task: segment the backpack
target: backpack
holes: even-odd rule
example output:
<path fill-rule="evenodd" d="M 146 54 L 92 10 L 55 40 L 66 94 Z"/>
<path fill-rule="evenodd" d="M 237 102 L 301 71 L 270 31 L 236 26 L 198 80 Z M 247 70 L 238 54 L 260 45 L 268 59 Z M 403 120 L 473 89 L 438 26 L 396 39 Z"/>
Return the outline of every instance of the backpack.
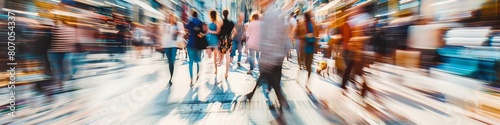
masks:
<path fill-rule="evenodd" d="M 194 37 L 195 44 L 195 48 L 200 49 L 198 50 L 206 49 L 206 48 L 208 45 L 208 41 L 206 40 L 206 36 L 203 30 L 203 27 L 194 26 L 195 32 L 196 33 L 192 35 L 196 35 Z M 190 22 L 189 25 L 195 25 L 191 23 L 193 22 Z M 204 22 L 202 26 L 206 25 Z"/>

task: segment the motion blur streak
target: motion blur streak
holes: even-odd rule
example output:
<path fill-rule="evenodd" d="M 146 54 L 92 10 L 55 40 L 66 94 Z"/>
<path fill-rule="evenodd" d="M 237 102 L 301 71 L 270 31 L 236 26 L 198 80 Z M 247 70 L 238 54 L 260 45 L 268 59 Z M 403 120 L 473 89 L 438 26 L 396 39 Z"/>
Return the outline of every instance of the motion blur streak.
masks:
<path fill-rule="evenodd" d="M 62 125 L 94 124 L 175 125 L 349 125 L 355 124 L 386 125 L 398 124 L 411 125 L 500 125 L 500 0 L 0 0 L 0 124 L 17 125 L 47 124 Z"/>

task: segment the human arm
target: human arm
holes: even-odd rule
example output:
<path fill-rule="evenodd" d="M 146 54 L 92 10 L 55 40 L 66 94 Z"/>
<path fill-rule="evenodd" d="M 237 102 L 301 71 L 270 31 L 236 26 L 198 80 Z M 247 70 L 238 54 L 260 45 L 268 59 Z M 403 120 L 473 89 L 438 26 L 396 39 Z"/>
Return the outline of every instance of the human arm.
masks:
<path fill-rule="evenodd" d="M 235 28 L 234 26 L 231 36 L 231 38 L 234 39 L 234 37 L 237 32 L 236 26 Z"/>
<path fill-rule="evenodd" d="M 216 29 L 215 31 L 209 29 L 207 33 L 215 34 L 219 34 L 221 29 L 221 25 L 222 26 L 220 23 L 216 23 L 217 28 Z"/>

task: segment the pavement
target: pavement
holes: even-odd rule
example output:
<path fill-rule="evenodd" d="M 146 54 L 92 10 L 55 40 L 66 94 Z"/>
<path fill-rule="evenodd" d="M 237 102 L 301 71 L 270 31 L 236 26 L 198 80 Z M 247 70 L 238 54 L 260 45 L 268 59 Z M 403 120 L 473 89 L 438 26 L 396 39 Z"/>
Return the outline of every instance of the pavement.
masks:
<path fill-rule="evenodd" d="M 177 60 L 173 78 L 173 86 L 168 87 L 167 83 L 170 78 L 167 62 L 157 54 L 141 59 L 136 59 L 131 52 L 123 56 L 117 57 L 110 57 L 105 54 L 93 54 L 84 59 L 87 63 L 80 66 L 75 79 L 65 82 L 64 91 L 51 97 L 44 96 L 33 89 L 35 85 L 24 85 L 16 88 L 16 117 L 0 117 L 0 124 L 122 124 L 129 125 L 144 124 L 207 125 L 212 124 L 229 125 L 260 125 L 277 124 L 276 111 L 267 107 L 267 101 L 277 104 L 275 94 L 270 94 L 270 100 L 266 100 L 259 88 L 253 99 L 245 103 L 242 98 L 251 91 L 256 84 L 257 72 L 252 75 L 245 74 L 250 66 L 246 63 L 242 63 L 242 67 L 231 66 L 228 79 L 224 79 L 225 66 L 219 67 L 219 74 L 214 74 L 213 61 L 205 56 L 200 65 L 200 78 L 191 88 L 187 62 L 181 59 Z M 470 114 L 464 113 L 464 107 L 447 101 L 443 96 L 448 97 L 444 90 L 437 92 L 433 91 L 429 92 L 409 86 L 400 80 L 409 78 L 382 72 L 382 70 L 373 68 L 372 73 L 367 79 L 374 91 L 364 100 L 355 93 L 355 89 L 351 88 L 347 95 L 343 95 L 338 83 L 339 78 L 334 76 L 328 77 L 321 77 L 314 73 L 308 81 L 304 70 L 300 72 L 295 61 L 285 61 L 282 78 L 282 87 L 290 107 L 283 115 L 285 122 L 291 125 L 363 124 L 446 124 L 469 125 L 499 123 L 494 119 L 488 118 L 482 115 L 474 117 Z M 306 83 L 310 86 L 313 94 L 308 94 L 305 90 Z M 2 96 L 6 96 L 7 91 L 4 87 L 0 92 Z M 388 69 L 383 65 L 376 65 L 382 69 Z M 321 60 L 318 55 L 315 60 Z M 1 113 L 8 113 L 5 109 Z"/>

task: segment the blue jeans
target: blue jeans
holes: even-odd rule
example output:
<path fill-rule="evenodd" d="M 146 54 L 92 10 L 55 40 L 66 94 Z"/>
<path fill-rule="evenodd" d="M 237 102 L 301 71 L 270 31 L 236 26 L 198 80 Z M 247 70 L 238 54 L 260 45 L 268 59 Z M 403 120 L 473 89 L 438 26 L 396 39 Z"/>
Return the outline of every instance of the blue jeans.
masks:
<path fill-rule="evenodd" d="M 77 67 L 83 64 L 82 60 L 84 59 L 87 53 L 72 53 L 72 60 L 71 58 L 72 63 L 71 63 L 72 65 L 71 70 L 73 75 L 76 74 L 76 73 L 78 69 Z"/>
<path fill-rule="evenodd" d="M 164 53 L 166 54 L 168 62 L 169 67 L 169 71 L 171 76 L 170 80 L 171 80 L 174 72 L 175 63 L 177 52 L 177 48 L 164 48 Z"/>
<path fill-rule="evenodd" d="M 241 41 L 235 40 L 233 40 L 232 52 L 231 52 L 230 56 L 233 57 L 236 55 L 236 50 L 238 50 L 238 60 L 236 61 L 240 62 L 241 60 L 242 54 L 242 50 L 241 52 L 242 48 L 242 45 Z"/>
<path fill-rule="evenodd" d="M 249 51 L 249 55 L 248 59 L 250 66 L 250 70 L 253 70 L 255 67 L 255 60 L 259 60 L 258 59 L 259 52 L 255 50 L 251 49 Z"/>
<path fill-rule="evenodd" d="M 68 80 L 70 75 L 72 74 L 71 65 L 72 54 L 68 52 L 48 52 L 48 56 L 50 64 L 50 68 L 51 68 L 53 74 L 53 78 L 56 83 Z"/>
<path fill-rule="evenodd" d="M 199 63 L 201 60 L 201 56 L 202 50 L 197 49 L 193 47 L 187 47 L 188 54 L 189 58 L 189 66 L 190 78 L 193 78 L 193 63 L 196 63 L 197 67 L 197 75 L 199 72 Z"/>

